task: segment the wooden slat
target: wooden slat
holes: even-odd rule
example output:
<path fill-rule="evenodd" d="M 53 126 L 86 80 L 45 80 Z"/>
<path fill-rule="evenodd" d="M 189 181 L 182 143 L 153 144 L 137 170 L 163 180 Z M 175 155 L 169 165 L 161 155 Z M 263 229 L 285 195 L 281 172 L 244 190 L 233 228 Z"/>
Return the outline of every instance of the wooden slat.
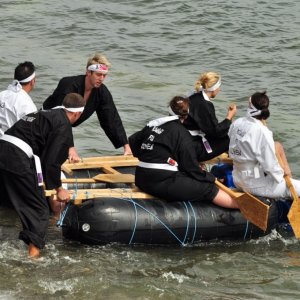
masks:
<path fill-rule="evenodd" d="M 135 176 L 131 174 L 124 174 L 118 173 L 120 174 L 100 174 L 93 177 L 93 179 L 97 180 L 98 181 L 113 183 L 134 183 L 135 181 Z"/>
<path fill-rule="evenodd" d="M 67 170 L 68 172 L 69 174 L 70 170 L 85 169 L 99 168 L 106 167 L 104 168 L 111 167 L 118 167 L 133 166 L 137 166 L 138 162 L 138 159 L 132 156 L 108 156 L 104 157 L 95 157 L 83 158 L 81 162 L 75 163 L 70 163 L 67 161 L 63 164 L 62 168 Z"/>
<path fill-rule="evenodd" d="M 151 199 L 156 198 L 153 196 L 142 192 L 137 189 L 79 189 L 75 191 L 73 190 L 69 190 L 69 191 L 71 195 L 71 199 L 74 199 L 74 204 L 80 204 L 85 200 L 96 198 L 106 197 L 119 198 L 126 198 L 147 199 Z M 56 191 L 54 190 L 45 190 L 45 193 L 46 197 L 54 196 L 56 195 Z"/>
<path fill-rule="evenodd" d="M 134 157 L 131 155 L 125 155 L 127 156 L 121 155 L 117 155 L 119 156 L 109 156 L 91 157 L 84 158 L 83 157 L 82 162 L 93 162 L 102 163 L 100 162 L 106 163 L 112 161 L 123 161 L 121 162 L 128 161 L 134 161 L 138 162 L 138 159 Z"/>
<path fill-rule="evenodd" d="M 62 183 L 95 183 L 98 181 L 92 178 L 64 178 L 66 179 L 61 179 Z"/>
<path fill-rule="evenodd" d="M 118 174 L 121 173 L 111 167 L 110 166 L 106 166 L 106 165 L 102 167 L 102 171 L 107 174 Z"/>

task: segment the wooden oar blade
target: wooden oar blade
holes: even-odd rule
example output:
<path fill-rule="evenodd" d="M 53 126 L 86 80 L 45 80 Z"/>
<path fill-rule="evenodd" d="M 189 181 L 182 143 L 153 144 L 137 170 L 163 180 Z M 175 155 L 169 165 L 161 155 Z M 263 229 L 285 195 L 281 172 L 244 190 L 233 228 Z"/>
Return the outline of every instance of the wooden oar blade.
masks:
<path fill-rule="evenodd" d="M 245 193 L 240 196 L 235 198 L 244 217 L 252 223 L 261 229 L 261 230 L 266 231 L 268 223 L 269 210 L 269 206 L 261 201 L 257 198 L 248 193 Z"/>
<path fill-rule="evenodd" d="M 292 204 L 288 214 L 288 218 L 294 232 L 296 238 L 299 239 L 300 237 L 300 221 L 299 223 L 300 217 L 300 201 L 297 199 L 298 200 L 294 200 Z"/>

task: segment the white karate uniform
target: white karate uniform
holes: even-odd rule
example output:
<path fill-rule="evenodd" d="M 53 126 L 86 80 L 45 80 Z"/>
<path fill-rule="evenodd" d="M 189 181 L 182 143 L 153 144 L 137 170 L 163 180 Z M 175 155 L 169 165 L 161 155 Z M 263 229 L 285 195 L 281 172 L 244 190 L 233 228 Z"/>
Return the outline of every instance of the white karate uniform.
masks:
<path fill-rule="evenodd" d="M 230 141 L 229 150 L 229 155 L 233 160 L 233 179 L 236 186 L 242 190 L 258 196 L 274 198 L 281 198 L 290 197 L 291 195 L 284 178 L 284 172 L 277 159 L 275 149 L 275 145 L 272 132 L 258 120 L 249 116 L 237 119 L 231 126 L 229 132 Z M 292 179 L 292 182 L 299 196 L 300 194 L 300 181 Z"/>
<path fill-rule="evenodd" d="M 21 85 L 17 81 L 13 81 L 13 83 L 8 86 L 8 88 L 0 93 L 0 138 L 4 133 L 4 132 L 25 115 L 32 112 L 36 111 L 37 109 L 31 98 L 26 91 L 23 90 Z"/>

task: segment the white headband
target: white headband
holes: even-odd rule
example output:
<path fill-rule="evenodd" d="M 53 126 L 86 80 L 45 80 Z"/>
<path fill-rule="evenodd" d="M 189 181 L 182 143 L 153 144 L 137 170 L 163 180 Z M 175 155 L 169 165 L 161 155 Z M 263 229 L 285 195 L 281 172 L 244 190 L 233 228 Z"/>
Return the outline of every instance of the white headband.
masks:
<path fill-rule="evenodd" d="M 247 110 L 247 114 L 252 117 L 256 116 L 261 115 L 261 113 L 262 111 L 257 109 L 252 103 L 251 100 L 251 96 L 249 99 L 249 106 Z"/>
<path fill-rule="evenodd" d="M 72 108 L 68 108 L 62 105 L 63 106 L 57 106 L 51 109 L 64 109 L 70 112 L 83 112 L 84 110 L 84 106 L 80 107 Z"/>
<path fill-rule="evenodd" d="M 170 114 L 172 116 L 177 116 L 181 117 L 183 116 L 177 115 L 172 109 L 170 105 L 168 108 L 169 115 Z M 189 114 L 189 110 L 188 108 L 188 112 Z"/>
<path fill-rule="evenodd" d="M 217 90 L 221 85 L 221 77 L 219 77 L 218 81 L 212 86 L 210 88 L 206 88 L 205 91 L 211 92 Z"/>
<path fill-rule="evenodd" d="M 19 80 L 20 83 L 27 83 L 31 81 L 31 80 L 35 78 L 35 72 L 33 72 L 33 74 L 26 78 L 22 80 Z"/>
<path fill-rule="evenodd" d="M 86 68 L 90 71 L 97 72 L 104 74 L 107 74 L 108 70 L 108 66 L 104 64 L 93 64 L 91 65 L 87 67 L 89 68 Z"/>
<path fill-rule="evenodd" d="M 172 110 L 171 106 L 169 106 L 168 109 L 169 114 L 173 116 L 176 116 L 175 112 Z"/>

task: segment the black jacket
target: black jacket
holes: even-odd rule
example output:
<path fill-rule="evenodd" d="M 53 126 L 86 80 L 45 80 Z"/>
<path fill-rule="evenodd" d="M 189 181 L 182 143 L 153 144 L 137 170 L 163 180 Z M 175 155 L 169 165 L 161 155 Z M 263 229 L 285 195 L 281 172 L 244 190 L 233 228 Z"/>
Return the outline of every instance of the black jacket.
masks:
<path fill-rule="evenodd" d="M 77 122 L 72 125 L 75 127 L 82 123 L 87 119 L 95 112 L 96 112 L 100 125 L 116 149 L 128 143 L 127 136 L 120 117 L 113 100 L 112 96 L 107 87 L 103 84 L 98 88 L 94 88 L 87 102 L 84 110 L 81 116 Z M 53 94 L 48 97 L 43 104 L 43 109 L 49 109 L 61 105 L 66 94 L 71 93 L 77 93 L 84 96 L 85 84 L 85 75 L 79 75 L 77 76 L 65 77 L 60 80 L 58 85 Z"/>
<path fill-rule="evenodd" d="M 129 137 L 130 146 L 134 156 L 138 157 L 140 161 L 151 163 L 167 163 L 168 158 L 174 159 L 178 164 L 179 171 L 184 173 L 188 176 L 203 182 L 214 182 L 214 176 L 211 174 L 200 169 L 196 153 L 191 136 L 184 126 L 183 127 L 179 120 L 173 120 L 159 126 L 149 127 L 147 126 L 143 129 Z M 171 176 L 175 172 L 163 171 L 162 169 L 161 173 L 166 172 L 166 175 Z"/>
<path fill-rule="evenodd" d="M 54 110 L 40 111 L 26 115 L 5 132 L 5 134 L 11 135 L 19 138 L 31 146 L 33 153 L 40 157 L 43 173 L 44 181 L 48 190 L 61 186 L 61 166 L 68 157 L 68 150 L 73 144 L 72 126 L 63 109 L 56 109 Z M 28 169 L 32 169 L 34 165 L 33 159 L 29 159 L 27 155 L 20 149 L 16 146 L 8 142 L 0 140 L 0 169 L 2 169 L 20 175 L 27 175 Z"/>
<path fill-rule="evenodd" d="M 228 133 L 231 122 L 228 118 L 219 123 L 215 113 L 215 109 L 213 103 L 204 99 L 202 92 L 194 94 L 189 97 L 190 104 L 189 105 L 189 114 L 188 118 L 184 122 L 184 126 L 189 130 L 200 130 L 205 133 L 207 138 L 217 139 L 218 138 L 225 137 Z"/>

